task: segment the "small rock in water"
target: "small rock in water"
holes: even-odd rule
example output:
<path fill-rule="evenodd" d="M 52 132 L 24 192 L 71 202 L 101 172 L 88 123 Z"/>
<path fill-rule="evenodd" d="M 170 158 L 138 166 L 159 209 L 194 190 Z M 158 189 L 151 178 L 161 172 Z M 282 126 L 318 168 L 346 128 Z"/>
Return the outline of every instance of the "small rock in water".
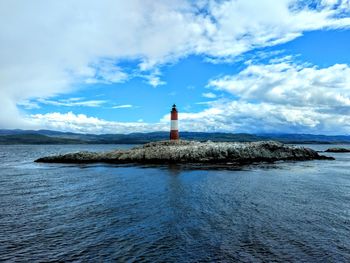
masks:
<path fill-rule="evenodd" d="M 337 147 L 333 147 L 335 148 L 330 148 L 325 151 L 326 152 L 341 153 L 345 153 L 350 152 L 350 149 Z"/>

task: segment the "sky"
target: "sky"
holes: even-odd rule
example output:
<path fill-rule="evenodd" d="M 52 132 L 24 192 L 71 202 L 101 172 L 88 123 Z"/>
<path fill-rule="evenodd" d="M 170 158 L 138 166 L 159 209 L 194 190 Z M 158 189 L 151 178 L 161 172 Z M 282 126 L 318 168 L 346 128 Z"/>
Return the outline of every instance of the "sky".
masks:
<path fill-rule="evenodd" d="M 176 103 L 179 113 L 179 131 L 269 133 L 350 134 L 350 0 L 200 0 L 196 1 L 184 0 L 78 0 L 72 1 L 34 0 L 30 1 L 10 0 L 0 0 L 0 129 L 46 129 L 84 133 L 119 133 L 168 131 L 170 126 L 169 115 L 172 104 Z"/>

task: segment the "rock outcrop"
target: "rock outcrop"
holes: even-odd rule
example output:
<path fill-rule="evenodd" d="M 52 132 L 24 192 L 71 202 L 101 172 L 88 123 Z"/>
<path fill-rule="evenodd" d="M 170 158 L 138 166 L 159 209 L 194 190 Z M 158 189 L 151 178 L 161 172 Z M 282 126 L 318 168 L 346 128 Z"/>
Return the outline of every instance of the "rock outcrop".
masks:
<path fill-rule="evenodd" d="M 40 158 L 35 162 L 56 163 L 92 163 L 101 162 L 123 164 L 128 163 L 151 164 L 178 163 L 192 163 L 233 164 L 237 165 L 258 162 L 272 162 L 282 160 L 292 160 L 299 161 L 319 159 L 333 159 L 333 158 L 320 155 L 315 151 L 309 148 L 288 146 L 278 142 L 270 141 L 253 142 L 247 143 L 205 142 L 189 141 L 180 140 L 176 141 L 162 141 L 149 143 L 141 146 L 126 150 L 118 150 L 104 153 L 84 152 L 72 153 L 61 155 Z"/>
<path fill-rule="evenodd" d="M 341 153 L 345 153 L 350 152 L 350 149 L 337 147 L 333 147 L 335 148 L 330 148 L 325 151 L 326 152 Z"/>

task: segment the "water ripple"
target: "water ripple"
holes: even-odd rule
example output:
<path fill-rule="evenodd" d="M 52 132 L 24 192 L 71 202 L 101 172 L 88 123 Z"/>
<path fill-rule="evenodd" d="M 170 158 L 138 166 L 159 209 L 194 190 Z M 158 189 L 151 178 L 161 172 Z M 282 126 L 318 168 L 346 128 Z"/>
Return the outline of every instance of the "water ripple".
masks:
<path fill-rule="evenodd" d="M 33 164 L 33 160 L 43 155 L 80 150 L 97 150 L 112 149 L 117 146 L 6 146 L 0 148 L 0 230 L 0 261 L 16 262 L 68 262 L 72 261 L 87 262 L 111 261 L 128 262 L 313 262 L 350 262 L 350 155 L 337 155 L 337 161 L 289 162 L 285 163 L 252 165 L 230 169 L 219 167 L 212 169 L 189 166 L 142 166 L 93 164 L 89 165 L 54 165 Z M 318 150 L 323 150 L 321 146 L 314 146 Z"/>

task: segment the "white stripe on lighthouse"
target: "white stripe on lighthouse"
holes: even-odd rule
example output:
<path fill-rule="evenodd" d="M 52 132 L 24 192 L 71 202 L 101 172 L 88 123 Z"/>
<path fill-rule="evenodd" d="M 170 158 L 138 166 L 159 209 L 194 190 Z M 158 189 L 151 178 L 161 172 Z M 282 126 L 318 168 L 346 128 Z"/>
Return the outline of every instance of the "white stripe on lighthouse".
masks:
<path fill-rule="evenodd" d="M 178 130 L 178 120 L 171 120 L 171 130 Z"/>

